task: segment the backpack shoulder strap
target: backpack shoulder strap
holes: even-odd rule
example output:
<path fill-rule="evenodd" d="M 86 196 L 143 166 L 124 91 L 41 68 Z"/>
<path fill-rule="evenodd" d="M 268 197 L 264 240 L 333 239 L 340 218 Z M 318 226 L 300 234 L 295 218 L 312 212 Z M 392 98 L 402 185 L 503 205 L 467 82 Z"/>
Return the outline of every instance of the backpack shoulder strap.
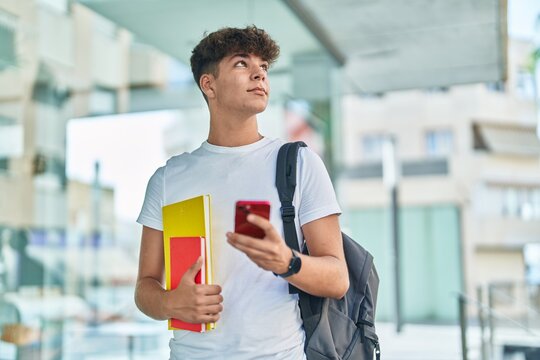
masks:
<path fill-rule="evenodd" d="M 283 221 L 285 240 L 288 246 L 295 250 L 300 251 L 298 243 L 297 235 L 294 221 L 295 217 L 295 208 L 293 204 L 293 200 L 296 186 L 296 172 L 297 156 L 299 148 L 308 146 L 303 142 L 297 142 L 283 144 L 278 153 L 276 171 L 276 186 L 281 204 L 280 213 Z"/>
<path fill-rule="evenodd" d="M 294 219 L 295 219 L 295 208 L 293 204 L 293 200 L 296 186 L 296 181 L 297 155 L 300 147 L 304 147 L 308 146 L 304 142 L 298 141 L 299 142 L 287 143 L 281 146 L 278 153 L 276 168 L 276 185 L 281 205 L 280 211 L 283 222 L 284 233 L 285 241 L 290 248 L 300 252 Z M 292 285 L 289 285 L 289 293 L 298 293 L 298 289 Z"/>

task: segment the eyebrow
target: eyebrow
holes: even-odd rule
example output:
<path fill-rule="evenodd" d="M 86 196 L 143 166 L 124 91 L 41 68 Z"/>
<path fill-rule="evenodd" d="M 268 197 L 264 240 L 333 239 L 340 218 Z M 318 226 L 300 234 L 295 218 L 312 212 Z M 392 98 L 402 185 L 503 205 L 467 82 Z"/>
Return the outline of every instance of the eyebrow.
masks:
<path fill-rule="evenodd" d="M 248 59 L 250 58 L 249 54 L 245 53 L 237 53 L 232 55 L 231 56 L 231 61 L 232 61 L 237 57 L 243 58 L 244 59 Z M 265 64 L 265 65 L 269 66 L 269 64 L 267 60 L 263 59 L 262 60 Z"/>
<path fill-rule="evenodd" d="M 239 53 L 231 55 L 231 60 L 233 60 L 237 57 L 245 58 L 249 58 L 249 55 L 246 53 Z"/>

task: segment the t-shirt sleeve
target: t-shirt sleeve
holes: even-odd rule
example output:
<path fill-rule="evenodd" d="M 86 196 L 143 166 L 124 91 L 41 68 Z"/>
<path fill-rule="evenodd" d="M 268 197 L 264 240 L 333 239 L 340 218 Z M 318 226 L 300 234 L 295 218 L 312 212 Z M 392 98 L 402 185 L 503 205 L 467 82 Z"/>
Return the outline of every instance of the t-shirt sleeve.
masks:
<path fill-rule="evenodd" d="M 148 183 L 142 208 L 137 220 L 139 224 L 161 231 L 163 230 L 162 214 L 163 200 L 163 179 L 164 167 L 161 167 L 153 174 Z"/>
<path fill-rule="evenodd" d="M 341 210 L 336 198 L 335 192 L 327 170 L 321 158 L 309 148 L 301 148 L 300 151 L 297 180 L 297 190 L 300 196 L 300 203 L 298 215 L 301 226 L 310 222 L 332 214 L 341 214 Z"/>

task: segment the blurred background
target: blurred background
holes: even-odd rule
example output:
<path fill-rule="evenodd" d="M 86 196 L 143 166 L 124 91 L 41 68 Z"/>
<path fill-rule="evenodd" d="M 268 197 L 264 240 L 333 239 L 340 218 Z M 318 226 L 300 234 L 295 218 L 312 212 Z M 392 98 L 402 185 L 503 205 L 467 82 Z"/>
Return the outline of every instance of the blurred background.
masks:
<path fill-rule="evenodd" d="M 540 359 L 540 145 L 538 128 L 540 92 L 540 0 L 417 0 L 402 2 L 387 0 L 205 0 L 201 1 L 157 0 L 0 0 L 0 359 L 127 359 L 168 358 L 168 333 L 166 323 L 151 320 L 138 311 L 133 302 L 141 227 L 135 221 L 141 207 L 148 178 L 172 155 L 196 149 L 208 136 L 208 111 L 187 65 L 191 51 L 204 34 L 225 26 L 256 25 L 268 31 L 281 47 L 281 57 L 270 72 L 272 95 L 268 109 L 259 117 L 262 135 L 306 142 L 326 161 L 343 210 L 342 228 L 374 254 L 380 280 L 377 316 L 383 359 Z"/>

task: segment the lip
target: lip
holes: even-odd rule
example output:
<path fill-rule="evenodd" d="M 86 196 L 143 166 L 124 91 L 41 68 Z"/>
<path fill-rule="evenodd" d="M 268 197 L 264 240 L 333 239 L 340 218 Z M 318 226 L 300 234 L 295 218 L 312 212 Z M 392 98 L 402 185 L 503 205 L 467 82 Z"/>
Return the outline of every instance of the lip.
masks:
<path fill-rule="evenodd" d="M 248 92 L 251 92 L 260 95 L 267 95 L 267 93 L 265 89 L 260 87 L 256 87 L 256 88 L 249 89 Z"/>

